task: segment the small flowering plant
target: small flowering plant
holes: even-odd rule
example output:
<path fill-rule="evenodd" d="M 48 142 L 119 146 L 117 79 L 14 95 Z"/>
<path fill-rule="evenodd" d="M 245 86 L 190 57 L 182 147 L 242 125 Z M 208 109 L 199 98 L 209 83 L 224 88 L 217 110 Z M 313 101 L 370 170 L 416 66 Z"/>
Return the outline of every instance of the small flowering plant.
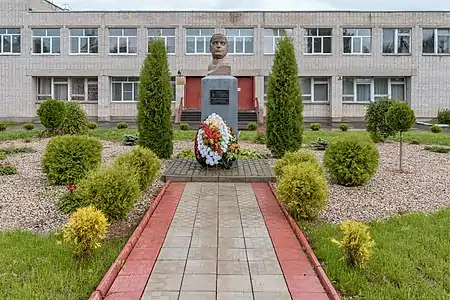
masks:
<path fill-rule="evenodd" d="M 209 116 L 201 124 L 194 141 L 194 151 L 198 162 L 203 166 L 216 166 L 221 165 L 226 168 L 232 167 L 230 165 L 236 160 L 239 153 L 239 146 L 231 128 L 226 125 L 222 118 L 218 115 L 214 113 Z"/>

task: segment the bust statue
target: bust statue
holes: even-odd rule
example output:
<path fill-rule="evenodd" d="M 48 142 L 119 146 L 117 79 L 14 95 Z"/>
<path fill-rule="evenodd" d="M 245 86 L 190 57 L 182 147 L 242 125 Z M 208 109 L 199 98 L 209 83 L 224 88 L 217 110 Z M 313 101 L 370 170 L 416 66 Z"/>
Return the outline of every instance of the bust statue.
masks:
<path fill-rule="evenodd" d="M 228 43 L 227 39 L 225 35 L 220 33 L 216 33 L 211 37 L 210 42 L 210 51 L 212 55 L 213 60 L 208 66 L 208 75 L 231 75 L 231 62 L 227 56 L 228 48 Z"/>

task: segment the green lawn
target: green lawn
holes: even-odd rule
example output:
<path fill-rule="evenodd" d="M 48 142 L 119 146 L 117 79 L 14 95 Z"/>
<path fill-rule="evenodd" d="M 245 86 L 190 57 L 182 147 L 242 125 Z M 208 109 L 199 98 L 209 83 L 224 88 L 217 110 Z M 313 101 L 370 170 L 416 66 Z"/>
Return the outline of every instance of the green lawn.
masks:
<path fill-rule="evenodd" d="M 72 253 L 70 248 L 64 244 L 57 244 L 56 235 L 38 236 L 31 233 L 14 231 L 0 233 L 0 299 L 16 300 L 31 299 L 66 299 L 75 300 L 88 298 L 118 255 L 126 241 L 124 238 L 116 239 L 105 242 L 101 248 L 97 249 L 92 260 L 78 261 L 72 258 Z"/>
<path fill-rule="evenodd" d="M 339 228 L 334 225 L 319 223 L 304 223 L 300 224 L 308 238 L 318 259 L 323 262 L 326 273 L 337 289 L 341 291 L 345 299 L 402 300 L 431 300 L 450 299 L 450 232 L 447 227 L 450 222 L 450 210 L 445 210 L 432 214 L 417 213 L 394 217 L 385 222 L 370 222 L 370 231 L 376 243 L 372 259 L 365 269 L 360 270 L 347 267 L 344 261 L 340 260 L 343 252 L 329 239 L 334 238 L 339 239 Z"/>

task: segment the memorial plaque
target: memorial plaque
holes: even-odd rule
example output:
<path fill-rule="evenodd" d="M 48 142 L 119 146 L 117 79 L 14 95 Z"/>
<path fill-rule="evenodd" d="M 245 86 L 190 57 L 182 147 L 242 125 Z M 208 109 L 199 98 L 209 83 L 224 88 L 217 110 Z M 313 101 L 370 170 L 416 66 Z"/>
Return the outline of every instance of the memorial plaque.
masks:
<path fill-rule="evenodd" d="M 210 105 L 229 105 L 230 98 L 229 91 L 230 90 L 210 90 Z"/>

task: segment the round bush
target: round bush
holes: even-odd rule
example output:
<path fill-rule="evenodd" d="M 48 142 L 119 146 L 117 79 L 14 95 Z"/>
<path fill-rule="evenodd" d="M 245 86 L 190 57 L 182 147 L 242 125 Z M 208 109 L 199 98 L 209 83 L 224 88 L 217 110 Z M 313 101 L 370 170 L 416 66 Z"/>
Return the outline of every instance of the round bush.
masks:
<path fill-rule="evenodd" d="M 283 169 L 284 174 L 278 182 L 276 192 L 278 197 L 282 202 L 293 217 L 298 220 L 303 219 L 311 220 L 316 218 L 318 215 L 324 208 L 327 203 L 328 188 L 327 183 L 323 175 L 319 172 L 315 163 L 309 162 L 304 162 L 284 167 L 286 168 Z"/>
<path fill-rule="evenodd" d="M 61 126 L 61 130 L 63 134 L 76 135 L 80 135 L 87 134 L 88 130 L 88 121 L 86 113 L 82 107 L 77 103 L 73 102 L 69 102 L 66 104 L 67 108 L 67 115 L 64 121 Z"/>
<path fill-rule="evenodd" d="M 320 167 L 320 163 L 315 154 L 312 152 L 304 150 L 299 150 L 294 152 L 287 152 L 281 159 L 277 159 L 274 166 L 275 172 L 277 177 L 282 177 L 284 172 L 283 170 L 285 166 L 292 165 L 305 162 L 310 162 L 316 164 L 319 168 L 322 175 L 324 170 Z"/>
<path fill-rule="evenodd" d="M 117 125 L 117 129 L 124 129 L 128 128 L 128 124 L 124 122 L 119 122 Z"/>
<path fill-rule="evenodd" d="M 0 131 L 5 131 L 7 129 L 7 125 L 4 123 L 0 123 Z"/>
<path fill-rule="evenodd" d="M 345 132 L 348 131 L 349 127 L 349 125 L 345 123 L 341 123 L 339 127 L 341 131 Z"/>
<path fill-rule="evenodd" d="M 77 194 L 85 205 L 92 205 L 101 210 L 107 216 L 109 220 L 120 220 L 125 219 L 131 209 L 141 194 L 138 176 L 134 170 L 113 166 L 104 166 L 89 172 L 85 178 L 81 180 L 78 186 Z"/>
<path fill-rule="evenodd" d="M 394 136 L 396 132 L 387 121 L 387 113 L 390 107 L 394 102 L 387 98 L 383 98 L 375 102 L 370 103 L 366 112 L 365 119 L 365 123 L 366 129 L 370 134 L 373 141 L 377 143 L 385 140 L 391 136 Z"/>
<path fill-rule="evenodd" d="M 88 124 L 88 128 L 94 130 L 92 129 L 96 129 L 98 126 L 99 125 L 95 122 L 89 122 Z"/>
<path fill-rule="evenodd" d="M 39 116 L 40 121 L 45 128 L 52 131 L 56 131 L 62 124 L 66 118 L 67 114 L 67 106 L 65 102 L 58 100 L 52 99 L 48 99 L 40 105 L 37 111 L 37 115 Z"/>
<path fill-rule="evenodd" d="M 248 123 L 248 129 L 249 131 L 253 131 L 257 130 L 257 124 L 255 122 L 252 122 Z"/>
<path fill-rule="evenodd" d="M 23 126 L 24 129 L 27 130 L 33 130 L 35 127 L 33 123 L 25 123 Z"/>
<path fill-rule="evenodd" d="M 390 107 L 387 113 L 386 117 L 389 124 L 391 128 L 397 132 L 401 132 L 401 133 L 409 131 L 414 124 L 416 120 L 414 112 L 409 106 L 408 104 L 404 102 L 399 101 L 393 103 Z"/>
<path fill-rule="evenodd" d="M 139 146 L 135 146 L 131 152 L 122 155 L 117 158 L 114 163 L 116 166 L 129 169 L 134 169 L 138 177 L 140 188 L 143 191 L 147 189 L 152 183 L 155 180 L 161 165 L 160 161 L 156 155 L 149 149 L 144 148 Z"/>
<path fill-rule="evenodd" d="M 346 186 L 357 186 L 365 184 L 374 176 L 379 164 L 379 153 L 375 144 L 370 140 L 358 137 L 349 136 L 341 138 L 333 139 L 325 152 L 324 161 L 325 166 L 329 173 L 330 177 L 335 183 Z"/>
<path fill-rule="evenodd" d="M 443 108 L 438 110 L 437 120 L 439 124 L 446 124 L 450 125 L 450 108 Z"/>
<path fill-rule="evenodd" d="M 314 123 L 310 124 L 309 128 L 313 131 L 319 131 L 321 127 L 322 126 L 318 123 Z"/>
<path fill-rule="evenodd" d="M 180 123 L 180 130 L 186 131 L 189 130 L 189 124 L 187 123 Z"/>
<path fill-rule="evenodd" d="M 101 155 L 103 147 L 99 140 L 91 137 L 83 136 L 75 136 L 66 135 L 53 138 L 45 148 L 41 164 L 44 172 L 47 176 L 51 184 L 60 185 L 74 184 L 85 176 L 87 172 L 99 166 L 101 162 Z"/>
<path fill-rule="evenodd" d="M 443 131 L 442 127 L 441 127 L 437 125 L 434 125 L 430 127 L 431 132 L 434 133 L 441 133 Z"/>

